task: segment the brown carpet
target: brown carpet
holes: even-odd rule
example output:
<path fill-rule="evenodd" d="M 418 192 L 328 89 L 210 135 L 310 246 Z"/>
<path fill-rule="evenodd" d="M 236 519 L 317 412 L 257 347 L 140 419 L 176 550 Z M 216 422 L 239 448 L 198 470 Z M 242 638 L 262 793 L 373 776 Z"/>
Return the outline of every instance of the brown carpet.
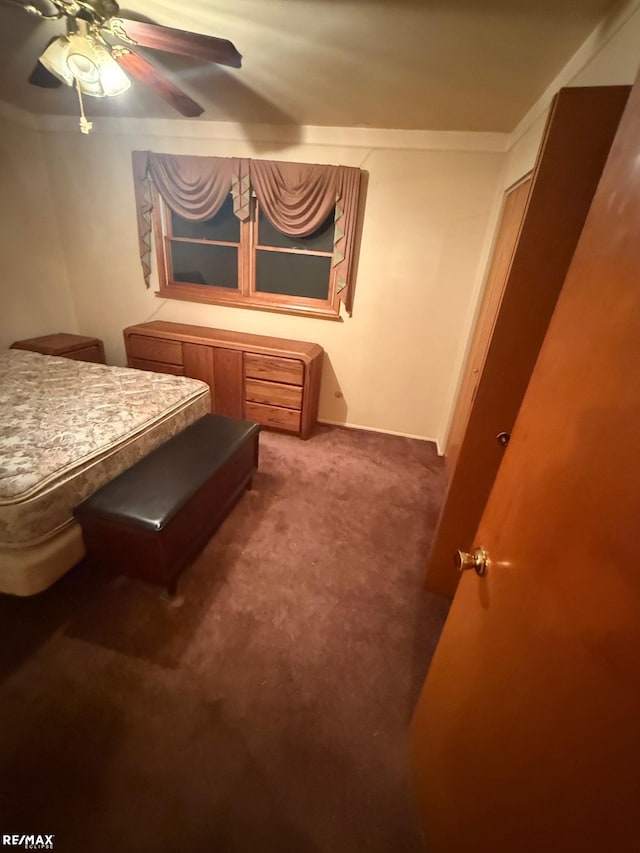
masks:
<path fill-rule="evenodd" d="M 102 576 L 83 563 L 45 593 L 27 600 L 0 597 L 0 833 L 54 834 L 57 853 L 209 853 L 380 853 L 421 851 L 422 844 L 409 793 L 406 726 L 446 614 L 447 602 L 423 593 L 421 577 L 443 490 L 443 469 L 432 445 L 414 440 L 321 426 L 309 441 L 262 432 L 260 470 L 253 485 L 182 580 L 178 599 L 169 603 L 157 590 L 126 579 Z"/>

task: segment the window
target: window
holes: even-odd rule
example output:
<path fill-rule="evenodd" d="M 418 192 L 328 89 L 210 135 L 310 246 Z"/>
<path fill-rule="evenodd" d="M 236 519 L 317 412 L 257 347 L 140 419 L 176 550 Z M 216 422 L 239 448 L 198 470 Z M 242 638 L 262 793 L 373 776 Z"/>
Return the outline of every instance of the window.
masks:
<path fill-rule="evenodd" d="M 186 283 L 237 290 L 239 279 L 240 231 L 240 221 L 233 215 L 233 202 L 230 194 L 216 215 L 202 222 L 186 220 L 173 211 L 165 210 L 169 240 L 167 252 L 169 280 L 174 283 Z"/>
<path fill-rule="evenodd" d="M 159 296 L 327 317 L 339 317 L 339 296 L 336 270 L 332 263 L 334 255 L 335 208 L 316 232 L 306 237 L 292 238 L 279 231 L 272 225 L 255 197 L 251 197 L 251 215 L 248 222 L 242 222 L 234 216 L 232 195 L 228 195 L 219 211 L 207 221 L 196 222 L 185 219 L 174 212 L 156 191 L 153 207 L 159 215 L 156 231 L 163 236 L 157 245 L 160 285 Z"/>
<path fill-rule="evenodd" d="M 255 222 L 255 237 L 252 256 L 255 275 L 253 280 L 255 292 L 259 294 L 268 293 L 300 298 L 329 301 L 331 297 L 333 244 L 335 219 L 335 210 L 330 214 L 317 231 L 307 237 L 292 238 L 275 229 L 257 203 Z"/>
<path fill-rule="evenodd" d="M 136 188 L 142 262 L 145 267 L 144 249 L 149 253 L 149 237 L 143 233 L 146 213 L 155 233 L 159 284 L 158 296 L 328 318 L 339 318 L 341 299 L 350 311 L 350 281 L 360 174 L 358 169 L 259 162 L 274 169 L 256 177 L 256 189 L 250 182 L 250 160 L 234 161 L 230 168 L 231 158 L 190 158 L 134 152 L 134 176 L 136 172 L 135 153 L 162 158 L 163 170 L 151 171 L 148 159 L 142 172 L 147 180 L 146 197 Z M 232 178 L 222 177 L 213 192 L 218 193 L 212 204 L 208 169 L 215 168 L 219 160 Z M 187 169 L 196 161 L 195 168 L 208 177 L 199 181 L 204 190 L 185 203 L 184 191 L 198 183 Z M 301 204 L 297 199 L 304 194 L 306 171 L 314 170 L 315 183 Z M 297 205 L 307 219 L 301 226 L 290 215 Z M 242 201 L 238 200 L 239 175 L 244 178 Z M 274 219 L 282 226 L 282 230 L 273 224 Z M 316 203 L 319 197 L 325 208 Z"/>

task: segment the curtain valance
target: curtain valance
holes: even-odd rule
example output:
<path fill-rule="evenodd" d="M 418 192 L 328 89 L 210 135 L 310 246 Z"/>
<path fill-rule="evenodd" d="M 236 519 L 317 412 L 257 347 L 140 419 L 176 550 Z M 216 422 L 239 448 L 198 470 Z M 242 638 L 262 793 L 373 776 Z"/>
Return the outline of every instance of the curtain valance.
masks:
<path fill-rule="evenodd" d="M 185 219 L 195 221 L 204 221 L 214 216 L 219 210 L 230 192 L 235 188 L 234 199 L 241 181 L 246 162 L 238 158 L 227 158 L 157 154 L 148 152 L 148 173 L 160 194 L 172 210 Z M 240 220 L 249 216 L 248 205 L 241 210 L 234 205 L 234 211 Z"/>
<path fill-rule="evenodd" d="M 317 231 L 335 207 L 339 192 L 338 167 L 259 160 L 251 160 L 249 168 L 251 185 L 263 211 L 273 226 L 283 233 L 293 237 L 306 237 Z"/>

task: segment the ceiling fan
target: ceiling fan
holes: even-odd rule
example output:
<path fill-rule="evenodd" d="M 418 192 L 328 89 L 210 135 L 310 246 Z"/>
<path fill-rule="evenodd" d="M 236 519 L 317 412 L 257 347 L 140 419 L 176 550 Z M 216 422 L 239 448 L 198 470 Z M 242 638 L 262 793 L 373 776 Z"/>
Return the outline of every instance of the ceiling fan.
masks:
<path fill-rule="evenodd" d="M 65 83 L 76 88 L 80 103 L 80 129 L 87 134 L 93 125 L 85 118 L 82 100 L 83 94 L 99 97 L 119 95 L 130 86 L 129 76 L 148 86 L 184 116 L 198 117 L 204 109 L 132 48 L 138 46 L 205 60 L 237 68 L 241 67 L 241 55 L 229 40 L 133 20 L 121 15 L 116 0 L 45 0 L 52 10 L 49 15 L 36 5 L 9 0 L 11 4 L 45 20 L 66 20 L 66 34 L 52 38 L 29 77 L 30 84 L 46 88 L 57 88 Z"/>

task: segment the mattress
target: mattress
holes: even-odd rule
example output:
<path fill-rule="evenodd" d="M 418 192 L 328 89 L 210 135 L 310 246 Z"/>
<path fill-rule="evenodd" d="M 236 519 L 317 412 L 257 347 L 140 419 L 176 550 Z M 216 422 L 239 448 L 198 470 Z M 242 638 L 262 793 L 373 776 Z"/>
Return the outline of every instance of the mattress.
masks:
<path fill-rule="evenodd" d="M 210 391 L 205 383 L 188 378 L 83 362 L 17 350 L 0 351 L 0 558 L 14 549 L 36 549 L 41 553 L 48 540 L 75 524 L 71 515 L 74 506 L 143 456 L 210 410 Z"/>

